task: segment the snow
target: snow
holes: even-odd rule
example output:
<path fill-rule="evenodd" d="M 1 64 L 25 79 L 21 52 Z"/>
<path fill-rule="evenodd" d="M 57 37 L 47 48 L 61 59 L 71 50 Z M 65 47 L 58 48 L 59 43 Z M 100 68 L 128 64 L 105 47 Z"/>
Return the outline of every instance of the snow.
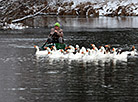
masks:
<path fill-rule="evenodd" d="M 95 9 L 100 8 L 100 5 L 94 5 L 93 9 L 94 8 Z"/>
<path fill-rule="evenodd" d="M 35 15 L 29 15 L 24 17 L 11 21 L 14 23 L 15 22 L 21 21 L 27 18 L 33 17 Z"/>
<path fill-rule="evenodd" d="M 138 3 L 138 0 L 131 0 L 133 4 L 134 3 Z"/>
<path fill-rule="evenodd" d="M 24 26 L 21 26 L 17 24 L 14 23 L 18 22 L 23 21 L 23 20 L 34 17 L 40 14 L 52 14 L 54 11 L 54 14 L 61 15 L 63 10 L 65 13 L 62 15 L 66 14 L 65 15 L 75 14 L 74 15 L 78 16 L 82 14 L 82 15 L 91 16 L 95 16 L 95 14 L 93 13 L 96 13 L 96 16 L 119 16 L 119 15 L 124 16 L 138 16 L 138 0 L 48 0 L 48 5 L 42 4 L 38 4 L 40 5 L 35 4 L 31 6 L 27 5 L 23 5 L 26 6 L 26 9 L 21 12 L 20 14 L 23 14 L 25 16 L 20 16 L 19 14 L 18 18 L 17 15 L 19 11 L 17 13 L 13 10 L 17 10 L 13 6 L 13 9 L 9 10 L 7 6 L 6 10 L 4 5 L 0 6 L 0 10 L 4 16 L 4 12 L 8 12 L 7 13 L 8 16 L 5 16 L 3 21 L 8 21 L 9 18 L 7 17 L 11 17 L 10 20 L 12 19 L 12 23 L 14 24 L 10 24 L 3 27 L 6 29 L 6 28 L 17 29 L 24 29 Z M 10 5 L 11 3 L 15 4 L 14 3 L 10 1 L 19 1 L 17 0 L 10 0 L 9 2 L 7 1 L 9 8 L 12 8 Z M 68 4 L 71 2 L 73 2 L 73 5 L 70 6 L 70 5 L 63 6 L 63 4 L 66 2 L 68 2 Z M 56 4 L 59 2 L 59 3 L 57 6 Z M 17 6 L 21 7 L 19 6 L 17 2 Z M 0 2 L 2 1 L 4 0 L 0 0 Z M 97 12 L 99 12 L 99 15 L 98 14 Z M 13 15 L 9 15 L 12 14 L 13 12 Z M 47 9 L 50 8 L 50 10 Z M 94 12 L 93 11 L 90 10 L 94 10 Z M 31 13 L 33 12 L 34 14 Z M 83 15 L 82 13 L 83 11 Z M 89 2 L 91 3 L 88 3 Z M 79 5 L 80 4 L 82 5 Z M 123 10 L 125 11 L 122 11 Z"/>
<path fill-rule="evenodd" d="M 28 28 L 28 26 L 24 26 L 20 23 L 14 23 L 16 24 L 10 23 L 12 24 L 8 24 L 2 28 L 5 29 L 23 29 Z"/>
<path fill-rule="evenodd" d="M 135 3 L 133 4 L 138 3 L 138 0 L 120 0 L 122 1 L 118 0 L 108 0 L 107 5 L 109 5 L 111 7 L 115 7 L 119 4 L 120 5 L 124 5 L 125 6 L 132 3 Z M 106 3 L 106 0 L 64 0 L 64 2 L 69 2 L 73 1 L 74 3 L 73 7 L 74 6 L 75 6 L 81 3 L 91 2 L 92 3 L 98 3 L 98 4 L 102 3 Z M 54 3 L 53 2 L 53 4 L 54 4 Z M 98 5 L 97 4 L 97 6 L 98 6 Z"/>
<path fill-rule="evenodd" d="M 133 10 L 133 11 L 137 16 L 138 14 L 138 8 L 137 10 Z"/>
<path fill-rule="evenodd" d="M 96 3 L 96 0 L 65 0 L 65 2 L 69 2 L 73 1 L 75 5 L 82 3 L 91 2 Z"/>
<path fill-rule="evenodd" d="M 78 4 L 83 3 L 89 2 L 94 3 L 98 3 L 92 6 L 94 7 L 92 8 L 97 9 L 102 7 L 104 9 L 99 9 L 98 12 L 99 10 L 99 15 L 102 15 L 111 14 L 112 12 L 117 10 L 119 6 L 126 6 L 130 5 L 130 7 L 127 12 L 130 12 L 130 10 L 133 10 L 133 13 L 138 14 L 138 11 L 134 9 L 138 6 L 138 4 L 135 3 L 138 3 L 138 0 L 107 0 L 109 1 L 105 0 L 64 0 L 64 2 L 69 2 L 73 1 L 74 3 L 74 5 L 72 5 L 72 9 L 73 8 L 77 9 L 75 8 Z M 117 13 L 120 14 L 121 14 L 121 10 Z M 86 7 L 90 5 L 86 5 L 85 8 L 88 8 Z M 88 12 L 86 12 L 86 15 L 88 15 Z M 137 5 L 132 5 L 132 3 L 135 4 Z M 58 11 L 59 14 L 59 9 Z M 62 8 L 58 8 L 60 9 Z"/>
<path fill-rule="evenodd" d="M 59 13 L 62 8 L 60 6 L 57 11 L 57 14 L 59 14 Z"/>

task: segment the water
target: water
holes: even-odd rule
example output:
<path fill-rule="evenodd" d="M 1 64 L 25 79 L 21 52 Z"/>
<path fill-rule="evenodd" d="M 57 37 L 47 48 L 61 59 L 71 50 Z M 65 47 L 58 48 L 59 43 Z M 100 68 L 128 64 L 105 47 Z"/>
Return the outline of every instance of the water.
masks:
<path fill-rule="evenodd" d="M 0 102 L 66 102 L 64 101 L 71 102 L 134 102 L 138 101 L 138 65 L 137 67 L 138 60 L 137 56 L 128 58 L 127 61 L 110 60 L 102 61 L 103 60 L 88 62 L 79 61 L 57 60 L 50 60 L 44 57 L 38 59 L 35 55 L 35 50 L 32 45 L 42 45 L 49 32 L 49 28 L 39 28 L 33 29 L 29 29 L 21 30 L 0 30 Z M 92 30 L 85 32 L 80 28 L 74 28 L 74 31 L 65 30 L 64 34 L 65 42 L 73 45 L 78 44 L 82 46 L 89 47 L 92 42 L 98 46 L 107 44 L 111 44 L 112 46 L 124 48 L 133 46 L 134 44 L 137 50 L 138 48 L 138 29 L 128 28 L 130 29 L 124 28 L 123 29 L 93 28 Z"/>
<path fill-rule="evenodd" d="M 30 18 L 22 22 L 27 26 L 38 27 L 49 27 L 53 26 L 54 23 L 58 21 L 59 22 L 60 22 L 62 27 L 68 27 L 68 28 L 64 30 L 70 30 L 68 31 L 74 30 L 72 31 L 77 30 L 86 31 L 86 28 L 88 32 L 89 31 L 93 29 L 91 28 L 137 28 L 138 26 L 138 17 L 132 17 L 134 16 L 126 17 L 103 17 L 101 16 L 97 18 L 92 18 L 76 17 L 72 16 L 70 17 L 66 16 L 68 17 L 59 16 L 55 16 L 51 15 L 53 16 L 37 16 L 33 18 Z M 74 28 L 75 26 L 75 30 Z M 80 28 L 82 29 L 79 29 Z"/>

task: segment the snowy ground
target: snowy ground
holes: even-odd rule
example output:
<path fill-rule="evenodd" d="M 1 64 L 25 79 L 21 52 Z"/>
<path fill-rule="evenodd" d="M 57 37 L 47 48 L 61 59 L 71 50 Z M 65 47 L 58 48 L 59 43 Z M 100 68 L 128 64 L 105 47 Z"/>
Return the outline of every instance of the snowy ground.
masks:
<path fill-rule="evenodd" d="M 78 15 L 79 15 L 79 12 L 86 12 L 86 16 L 88 15 L 90 16 L 96 13 L 97 11 L 98 13 L 98 15 L 103 16 L 121 16 L 119 15 L 124 16 L 134 16 L 138 15 L 138 0 L 68 0 L 64 0 L 65 3 L 66 1 L 70 2 L 72 1 L 73 3 L 73 5 L 71 5 L 71 9 L 75 9 Z M 68 8 L 63 6 L 60 6 L 62 7 L 58 9 L 57 15 L 58 14 L 60 14 L 60 11 L 64 10 L 64 8 Z M 70 10 L 68 9 L 67 9 L 66 12 Z M 61 9 L 63 10 L 58 10 Z M 83 10 L 80 10 L 81 9 Z M 80 11 L 77 11 L 78 10 Z"/>
<path fill-rule="evenodd" d="M 41 1 L 37 0 L 34 1 L 30 0 L 11 0 L 7 1 L 3 0 L 0 0 L 0 26 L 3 25 L 5 25 L 5 23 L 11 24 L 11 25 L 8 26 L 10 28 L 14 27 L 11 23 L 16 23 L 22 21 L 26 19 L 31 18 L 38 15 L 61 15 L 67 15 L 82 16 L 91 17 L 108 16 L 112 16 L 110 17 L 119 16 L 138 16 L 138 0 L 45 0 Z M 4 28 L 7 28 L 7 26 L 6 27 Z M 21 2 L 23 3 L 20 3 Z"/>
<path fill-rule="evenodd" d="M 28 26 L 24 26 L 20 23 L 13 23 L 15 24 L 12 23 L 10 24 L 6 24 L 8 25 L 3 26 L 3 29 L 23 29 L 28 28 Z"/>

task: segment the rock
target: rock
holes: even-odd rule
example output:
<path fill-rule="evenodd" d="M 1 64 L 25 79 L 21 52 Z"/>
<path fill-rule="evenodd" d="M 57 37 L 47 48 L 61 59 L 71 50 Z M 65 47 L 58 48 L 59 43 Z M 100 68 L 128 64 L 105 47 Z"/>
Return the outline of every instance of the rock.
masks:
<path fill-rule="evenodd" d="M 61 8 L 60 6 L 60 9 L 57 13 L 57 15 L 66 15 L 65 12 L 66 11 L 65 8 Z"/>
<path fill-rule="evenodd" d="M 74 4 L 74 2 L 72 0 L 69 4 L 69 6 L 75 5 Z"/>
<path fill-rule="evenodd" d="M 123 7 L 121 11 L 121 15 L 120 13 L 121 16 L 126 16 L 126 9 Z"/>
<path fill-rule="evenodd" d="M 86 16 L 91 17 L 89 16 L 98 17 L 99 15 L 99 11 L 97 11 L 94 9 L 92 8 L 94 7 L 92 7 L 88 9 L 86 13 Z"/>

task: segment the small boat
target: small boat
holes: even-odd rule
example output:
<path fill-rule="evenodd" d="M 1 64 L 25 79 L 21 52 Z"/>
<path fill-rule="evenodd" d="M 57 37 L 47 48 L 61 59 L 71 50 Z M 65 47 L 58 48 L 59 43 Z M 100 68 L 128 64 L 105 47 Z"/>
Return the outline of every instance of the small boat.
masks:
<path fill-rule="evenodd" d="M 43 47 L 42 47 L 39 49 L 45 50 L 45 47 L 53 48 L 51 47 L 54 46 L 55 46 L 57 50 L 61 49 L 65 50 L 65 47 L 68 46 L 64 43 L 49 43 L 51 44 L 47 44 Z"/>

